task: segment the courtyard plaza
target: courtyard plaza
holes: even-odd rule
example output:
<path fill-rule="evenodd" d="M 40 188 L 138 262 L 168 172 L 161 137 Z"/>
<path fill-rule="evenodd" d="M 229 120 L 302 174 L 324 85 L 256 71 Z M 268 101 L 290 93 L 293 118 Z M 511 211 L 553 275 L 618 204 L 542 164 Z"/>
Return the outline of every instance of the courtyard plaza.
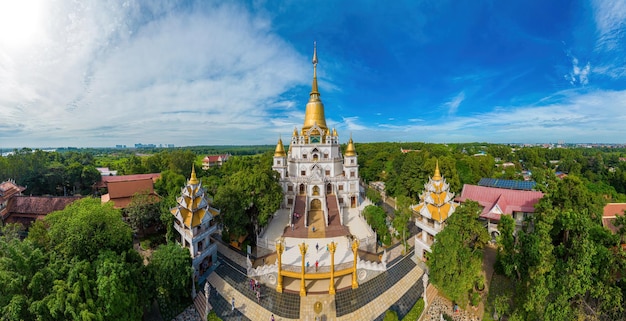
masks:
<path fill-rule="evenodd" d="M 336 296 L 327 294 L 328 284 L 316 283 L 306 290 L 310 293 L 304 297 L 298 296 L 299 284 L 297 282 L 292 292 L 287 285 L 284 293 L 279 293 L 273 288 L 261 285 L 261 302 L 257 302 L 256 293 L 250 288 L 245 266 L 245 257 L 227 246 L 218 242 L 219 262 L 218 267 L 206 279 L 211 285 L 210 303 L 217 315 L 224 320 L 269 320 L 273 313 L 275 320 L 315 320 L 316 315 L 322 320 L 381 320 L 388 309 L 394 309 L 401 315 L 405 315 L 422 295 L 423 287 L 421 280 L 424 271 L 411 259 L 412 252 L 405 256 L 400 255 L 401 247 L 397 247 L 391 250 L 389 269 L 353 290 L 349 285 L 343 288 L 339 284 Z M 321 303 L 321 311 L 317 314 L 314 308 L 317 302 Z M 231 299 L 235 298 L 235 309 L 231 310 Z M 314 294 L 319 286 L 319 293 L 327 291 L 323 294 Z"/>

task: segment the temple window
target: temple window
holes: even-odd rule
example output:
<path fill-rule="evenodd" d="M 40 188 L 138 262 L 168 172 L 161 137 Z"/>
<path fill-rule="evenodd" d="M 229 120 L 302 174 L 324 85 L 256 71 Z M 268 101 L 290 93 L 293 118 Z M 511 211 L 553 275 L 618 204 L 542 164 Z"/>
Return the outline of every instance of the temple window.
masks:
<path fill-rule="evenodd" d="M 339 191 L 343 191 L 343 185 L 339 185 L 338 188 Z"/>
<path fill-rule="evenodd" d="M 281 165 L 281 161 L 279 159 L 277 162 L 277 165 Z"/>
<path fill-rule="evenodd" d="M 351 159 L 351 162 L 349 163 L 354 164 L 354 159 Z"/>
<path fill-rule="evenodd" d="M 307 154 L 302 154 L 302 158 L 304 159 L 307 159 Z"/>
<path fill-rule="evenodd" d="M 318 161 L 318 157 L 319 158 L 317 154 L 314 154 L 313 156 L 313 160 L 316 161 Z"/>
<path fill-rule="evenodd" d="M 288 191 L 291 192 L 293 191 L 293 186 L 291 185 L 288 186 Z"/>
<path fill-rule="evenodd" d="M 325 174 L 326 176 L 330 176 L 330 170 L 325 170 Z"/>
<path fill-rule="evenodd" d="M 350 176 L 351 178 L 355 177 L 355 172 L 353 171 L 350 172 Z"/>
<path fill-rule="evenodd" d="M 329 158 L 329 154 L 328 153 L 324 153 L 324 159 L 328 159 Z"/>
<path fill-rule="evenodd" d="M 301 171 L 301 176 L 306 176 L 306 171 L 304 170 Z"/>

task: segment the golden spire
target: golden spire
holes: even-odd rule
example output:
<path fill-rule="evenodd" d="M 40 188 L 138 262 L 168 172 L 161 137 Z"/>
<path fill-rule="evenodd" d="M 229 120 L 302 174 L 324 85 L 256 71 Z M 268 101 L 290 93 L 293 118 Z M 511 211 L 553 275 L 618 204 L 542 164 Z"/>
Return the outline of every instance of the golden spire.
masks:
<path fill-rule="evenodd" d="M 356 153 L 352 138 L 353 137 L 350 137 L 347 148 L 346 149 L 345 156 L 356 156 Z"/>
<path fill-rule="evenodd" d="M 436 167 L 434 176 L 431 178 L 434 180 L 441 180 L 442 178 L 440 174 L 440 172 L 438 164 L 438 159 L 436 162 Z"/>
<path fill-rule="evenodd" d="M 312 127 L 316 125 L 322 129 L 327 130 L 324 112 L 324 106 L 320 99 L 320 94 L 318 90 L 316 71 L 316 67 L 318 62 L 317 58 L 316 47 L 316 43 L 314 43 L 314 49 L 313 60 L 312 60 L 314 68 L 312 90 L 310 93 L 309 101 L 306 106 L 304 125 L 302 129 L 303 133 Z"/>
<path fill-rule="evenodd" d="M 195 169 L 195 165 L 192 165 L 192 168 L 191 177 L 188 184 L 195 185 L 199 183 L 199 181 L 196 176 Z"/>
<path fill-rule="evenodd" d="M 281 138 L 279 138 L 275 151 L 274 157 L 282 157 L 286 156 L 283 143 Z"/>
<path fill-rule="evenodd" d="M 298 136 L 298 132 L 296 127 L 294 127 L 293 135 L 291 136 L 296 137 Z"/>
<path fill-rule="evenodd" d="M 333 128 L 332 136 L 337 137 L 338 136 L 337 132 L 335 128 Z"/>

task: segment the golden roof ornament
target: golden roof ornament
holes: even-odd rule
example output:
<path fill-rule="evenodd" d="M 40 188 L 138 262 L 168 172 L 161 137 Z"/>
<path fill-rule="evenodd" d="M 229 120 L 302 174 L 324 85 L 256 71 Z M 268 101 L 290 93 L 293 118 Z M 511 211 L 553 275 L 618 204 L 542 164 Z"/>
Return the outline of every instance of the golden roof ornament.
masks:
<path fill-rule="evenodd" d="M 345 156 L 356 156 L 356 153 L 352 138 L 353 137 L 350 137 L 346 151 Z"/>
<path fill-rule="evenodd" d="M 324 112 L 324 106 L 320 98 L 320 94 L 318 90 L 316 71 L 317 62 L 316 43 L 314 43 L 314 49 L 313 60 L 312 60 L 314 68 L 312 89 L 310 93 L 309 101 L 306 106 L 305 115 L 304 125 L 302 129 L 303 134 L 305 132 L 317 124 L 321 129 L 327 130 Z"/>
<path fill-rule="evenodd" d="M 298 136 L 298 134 L 297 127 L 294 127 L 293 135 L 291 136 L 296 137 Z"/>
<path fill-rule="evenodd" d="M 280 137 L 276 146 L 274 157 L 282 157 L 286 156 L 286 155 L 283 143 L 281 138 Z"/>
<path fill-rule="evenodd" d="M 441 180 L 442 178 L 440 174 L 440 172 L 438 164 L 438 159 L 436 162 L 436 167 L 434 176 L 431 178 L 434 180 Z"/>
<path fill-rule="evenodd" d="M 191 176 L 189 180 L 189 184 L 194 185 L 198 184 L 199 182 L 199 181 L 196 176 L 195 169 L 195 165 L 192 165 L 192 169 Z"/>
<path fill-rule="evenodd" d="M 335 128 L 333 128 L 333 131 L 332 136 L 337 137 L 338 136 L 337 132 Z"/>

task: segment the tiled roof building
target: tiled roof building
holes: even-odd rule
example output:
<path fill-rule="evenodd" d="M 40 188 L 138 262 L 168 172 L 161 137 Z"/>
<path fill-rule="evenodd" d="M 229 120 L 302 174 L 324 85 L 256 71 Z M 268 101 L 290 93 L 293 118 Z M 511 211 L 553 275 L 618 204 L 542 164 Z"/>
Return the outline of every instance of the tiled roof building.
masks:
<path fill-rule="evenodd" d="M 490 187 L 465 184 L 461 194 L 456 200 L 460 202 L 471 200 L 478 202 L 483 209 L 480 215 L 481 218 L 487 221 L 489 234 L 494 237 L 500 233 L 497 229 L 497 225 L 502 215 L 511 215 L 516 222 L 516 226 L 520 228 L 525 217 L 535 212 L 534 207 L 543 196 L 543 192 L 537 191 L 518 190 Z"/>

